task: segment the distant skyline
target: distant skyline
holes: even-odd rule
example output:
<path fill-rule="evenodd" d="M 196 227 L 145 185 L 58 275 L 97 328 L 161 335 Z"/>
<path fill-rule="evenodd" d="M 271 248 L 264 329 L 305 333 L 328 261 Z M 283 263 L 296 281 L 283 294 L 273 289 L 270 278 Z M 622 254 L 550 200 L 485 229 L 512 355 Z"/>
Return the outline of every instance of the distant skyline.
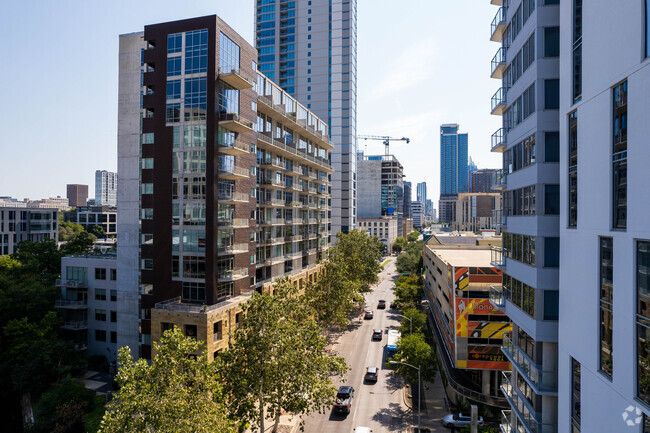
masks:
<path fill-rule="evenodd" d="M 5 85 L 5 103 L 0 108 L 0 126 L 4 132 L 1 146 L 0 195 L 36 199 L 66 195 L 66 183 L 87 184 L 93 191 L 95 170 L 117 171 L 117 79 L 119 34 L 142 31 L 147 24 L 214 14 L 219 15 L 252 44 L 254 31 L 254 0 L 233 2 L 198 0 L 184 3 L 161 0 L 94 2 L 62 0 L 42 3 L 9 2 L 0 16 L 0 35 L 11 49 L 4 55 L 0 78 Z M 499 85 L 489 77 L 490 61 L 499 45 L 489 42 L 489 23 L 496 9 L 487 2 L 460 0 L 445 3 L 413 0 L 396 15 L 394 3 L 387 0 L 358 0 L 358 134 L 408 136 L 412 141 L 391 143 L 391 151 L 403 165 L 407 181 L 428 183 L 428 197 L 436 201 L 439 194 L 439 126 L 444 123 L 459 123 L 470 136 L 469 154 L 480 168 L 494 168 L 500 165 L 499 157 L 490 153 L 490 135 L 500 127 L 500 117 L 490 115 L 490 98 Z M 358 149 L 370 154 L 384 154 L 383 143 L 360 140 Z"/>

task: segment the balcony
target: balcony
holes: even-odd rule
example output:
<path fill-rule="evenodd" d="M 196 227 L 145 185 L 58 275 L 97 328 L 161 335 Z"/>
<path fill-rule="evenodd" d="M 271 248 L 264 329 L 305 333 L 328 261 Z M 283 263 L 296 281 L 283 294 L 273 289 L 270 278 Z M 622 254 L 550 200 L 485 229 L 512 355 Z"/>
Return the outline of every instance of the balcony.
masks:
<path fill-rule="evenodd" d="M 499 427 L 500 427 L 500 431 L 503 433 L 511 433 L 515 432 L 510 423 L 511 415 L 511 411 L 507 410 L 503 410 L 505 411 L 501 411 L 501 419 Z"/>
<path fill-rule="evenodd" d="M 56 282 L 56 286 L 60 287 L 75 288 L 86 288 L 88 287 L 87 282 L 79 280 L 75 280 L 67 279 L 69 280 L 61 279 L 57 279 Z"/>
<path fill-rule="evenodd" d="M 495 308 L 502 310 L 505 308 L 505 297 L 502 290 L 504 286 L 498 285 L 500 286 L 492 285 L 491 287 L 490 285 L 489 296 L 490 301 Z"/>
<path fill-rule="evenodd" d="M 248 268 L 238 268 L 230 270 L 217 270 L 217 277 L 219 282 L 224 282 L 233 281 L 248 277 Z"/>
<path fill-rule="evenodd" d="M 244 120 L 236 113 L 220 113 L 218 126 L 228 129 L 229 131 L 241 133 L 243 132 L 252 131 L 252 127 L 253 125 L 251 121 Z"/>
<path fill-rule="evenodd" d="M 502 209 L 494 209 L 496 210 L 492 210 L 492 227 L 504 227 L 506 226 L 507 218 L 507 214 L 506 210 Z"/>
<path fill-rule="evenodd" d="M 299 208 L 303 207 L 303 203 L 299 201 L 293 201 L 289 202 L 286 202 L 285 205 L 286 207 Z"/>
<path fill-rule="evenodd" d="M 266 218 L 262 217 L 258 222 L 259 225 L 284 225 L 284 219 L 278 218 Z"/>
<path fill-rule="evenodd" d="M 250 195 L 246 193 L 234 192 L 226 193 L 221 191 L 218 195 L 218 202 L 223 204 L 249 203 Z"/>
<path fill-rule="evenodd" d="M 249 243 L 238 243 L 234 244 L 222 246 L 217 246 L 217 254 L 232 254 L 245 253 L 249 251 Z"/>
<path fill-rule="evenodd" d="M 504 128 L 499 128 L 496 132 L 492 134 L 491 139 L 491 152 L 501 153 L 505 150 L 506 146 L 506 132 Z"/>
<path fill-rule="evenodd" d="M 497 90 L 497 92 L 491 97 L 491 114 L 496 115 L 502 115 L 506 107 L 506 88 L 502 87 Z"/>
<path fill-rule="evenodd" d="M 503 341 L 502 351 L 517 370 L 520 375 L 524 377 L 538 395 L 557 395 L 557 371 L 547 370 L 542 370 L 542 366 L 535 363 L 504 334 Z"/>
<path fill-rule="evenodd" d="M 310 170 L 309 171 L 305 171 L 305 172 L 301 174 L 301 178 L 306 179 L 316 179 L 316 173 Z"/>
<path fill-rule="evenodd" d="M 248 154 L 250 151 L 249 145 L 239 142 L 241 141 L 236 139 L 231 143 L 224 143 L 220 142 L 218 148 L 218 152 L 229 155 L 234 155 L 232 156 Z"/>
<path fill-rule="evenodd" d="M 264 185 L 268 188 L 268 187 L 275 188 L 284 188 L 284 185 L 282 181 L 277 179 L 264 179 L 262 183 Z"/>
<path fill-rule="evenodd" d="M 272 100 L 270 95 L 268 96 L 262 95 L 258 95 L 258 102 L 260 102 L 269 107 L 272 108 L 273 106 Z"/>
<path fill-rule="evenodd" d="M 225 219 L 220 219 L 216 222 L 219 229 L 226 229 L 245 228 L 249 227 L 249 219 L 233 218 L 227 218 Z"/>
<path fill-rule="evenodd" d="M 491 24 L 491 35 L 490 40 L 494 42 L 502 42 L 503 34 L 504 30 L 506 26 L 506 8 L 500 7 L 497 12 Z"/>
<path fill-rule="evenodd" d="M 493 172 L 492 181 L 492 189 L 495 190 L 505 190 L 507 186 L 507 175 L 505 170 L 501 169 L 494 173 Z"/>
<path fill-rule="evenodd" d="M 311 194 L 316 194 L 317 191 L 315 187 L 310 187 L 304 186 L 303 188 L 303 192 Z"/>
<path fill-rule="evenodd" d="M 229 71 L 224 71 L 219 69 L 218 79 L 226 83 L 236 89 L 241 90 L 248 89 L 253 87 L 253 83 L 246 78 L 241 73 L 239 69 L 232 69 Z"/>
<path fill-rule="evenodd" d="M 230 166 L 224 167 L 218 167 L 218 176 L 223 179 L 233 180 L 248 179 L 250 175 L 250 171 L 242 167 Z"/>
<path fill-rule="evenodd" d="M 491 262 L 492 266 L 499 267 L 505 267 L 506 263 L 506 258 L 508 250 L 501 247 L 491 247 Z"/>
<path fill-rule="evenodd" d="M 491 62 L 491 78 L 502 79 L 503 77 L 503 73 L 505 69 L 507 48 L 502 46 L 496 53 Z"/>
<path fill-rule="evenodd" d="M 55 300 L 55 308 L 72 309 L 74 310 L 87 309 L 88 305 L 87 300 Z"/>
<path fill-rule="evenodd" d="M 270 237 L 260 237 L 259 242 L 260 246 L 261 244 L 270 245 L 275 245 L 282 244 L 284 241 L 284 237 L 272 237 L 268 236 Z"/>
<path fill-rule="evenodd" d="M 268 199 L 260 199 L 259 204 L 263 206 L 276 206 L 274 207 L 284 206 L 285 204 L 284 200 L 279 198 L 272 198 Z"/>
<path fill-rule="evenodd" d="M 263 161 L 259 164 L 266 168 L 270 168 L 280 170 L 285 170 L 285 168 L 282 164 L 282 163 L 274 159 Z"/>
<path fill-rule="evenodd" d="M 555 433 L 557 430 L 557 426 L 552 424 L 543 424 L 537 420 L 541 419 L 541 413 L 535 411 L 530 408 L 529 404 L 525 399 L 520 396 L 511 383 L 510 377 L 511 372 L 502 372 L 504 379 L 502 382 L 501 389 L 512 409 L 515 413 L 525 428 L 530 433 Z"/>
<path fill-rule="evenodd" d="M 500 6 L 502 5 L 502 0 L 490 0 L 490 4 Z"/>
<path fill-rule="evenodd" d="M 70 330 L 83 330 L 87 329 L 88 325 L 88 324 L 87 320 L 80 320 L 78 321 L 68 321 L 64 322 L 61 326 L 61 329 Z"/>

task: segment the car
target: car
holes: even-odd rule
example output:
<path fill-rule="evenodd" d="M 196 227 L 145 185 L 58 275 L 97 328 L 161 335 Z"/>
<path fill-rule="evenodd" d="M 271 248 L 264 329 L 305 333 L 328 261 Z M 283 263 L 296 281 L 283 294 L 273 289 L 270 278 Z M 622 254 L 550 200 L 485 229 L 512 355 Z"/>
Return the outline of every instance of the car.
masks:
<path fill-rule="evenodd" d="M 353 433 L 371 433 L 374 431 L 368 427 L 361 426 L 357 426 L 353 431 Z"/>
<path fill-rule="evenodd" d="M 380 309 L 385 309 L 386 307 L 386 301 L 384 300 L 379 300 L 378 303 L 377 308 Z"/>
<path fill-rule="evenodd" d="M 370 382 L 377 382 L 378 378 L 378 369 L 379 368 L 370 366 L 371 367 L 367 367 L 365 377 L 364 375 L 364 380 Z"/>
<path fill-rule="evenodd" d="M 351 403 L 354 396 L 354 388 L 351 386 L 340 386 L 337 393 L 335 402 L 333 406 L 334 413 L 341 413 L 348 414 L 350 413 Z"/>
<path fill-rule="evenodd" d="M 371 310 L 366 310 L 364 313 L 364 319 L 373 319 L 374 315 L 373 311 Z"/>
<path fill-rule="evenodd" d="M 398 306 L 397 301 L 396 303 L 395 301 L 391 303 L 390 306 L 391 309 L 395 309 L 399 307 Z"/>
<path fill-rule="evenodd" d="M 457 414 L 448 414 L 443 418 L 442 423 L 444 426 L 449 428 L 454 427 L 463 427 L 470 426 L 471 422 L 471 416 L 460 413 Z M 483 418 L 479 415 L 477 425 L 482 426 L 483 424 Z"/>
<path fill-rule="evenodd" d="M 382 340 L 383 336 L 383 331 L 380 329 L 374 329 L 372 335 L 372 340 Z"/>

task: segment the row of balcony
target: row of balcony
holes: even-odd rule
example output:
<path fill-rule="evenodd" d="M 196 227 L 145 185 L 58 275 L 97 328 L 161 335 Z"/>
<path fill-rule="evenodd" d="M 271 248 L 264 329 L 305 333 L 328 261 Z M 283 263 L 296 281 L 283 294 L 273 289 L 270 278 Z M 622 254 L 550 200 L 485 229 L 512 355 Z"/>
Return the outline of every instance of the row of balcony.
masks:
<path fill-rule="evenodd" d="M 519 420 L 524 426 L 529 433 L 553 433 L 557 431 L 557 425 L 544 423 L 540 422 L 541 417 L 541 413 L 532 409 L 526 399 L 519 395 L 512 383 L 510 378 L 511 372 L 502 372 L 504 380 L 502 382 L 501 389 L 512 409 L 515 413 Z M 507 420 L 511 428 L 511 423 Z"/>
<path fill-rule="evenodd" d="M 229 270 L 221 270 L 217 271 L 217 277 L 219 282 L 225 282 L 238 280 L 243 278 L 248 277 L 248 268 L 236 268 Z"/>
<path fill-rule="evenodd" d="M 331 220 L 327 217 L 317 218 L 284 218 L 272 217 L 268 218 L 264 217 L 260 217 L 257 221 L 257 225 L 292 225 L 315 224 L 326 224 Z"/>
<path fill-rule="evenodd" d="M 515 365 L 520 375 L 526 379 L 537 395 L 557 395 L 557 382 L 558 378 L 556 370 L 544 370 L 542 366 L 536 363 L 531 359 L 516 345 L 504 334 L 503 339 L 502 351 L 514 366 Z"/>
<path fill-rule="evenodd" d="M 306 119 L 301 119 L 297 118 L 296 112 L 288 112 L 284 104 L 274 104 L 273 99 L 271 95 L 258 95 L 258 102 L 262 103 L 276 112 L 281 114 L 288 120 L 309 132 L 313 137 L 326 143 L 333 147 L 328 140 L 328 136 L 324 134 L 319 130 L 318 130 L 312 125 L 308 125 Z M 282 52 L 281 48 L 280 52 Z"/>

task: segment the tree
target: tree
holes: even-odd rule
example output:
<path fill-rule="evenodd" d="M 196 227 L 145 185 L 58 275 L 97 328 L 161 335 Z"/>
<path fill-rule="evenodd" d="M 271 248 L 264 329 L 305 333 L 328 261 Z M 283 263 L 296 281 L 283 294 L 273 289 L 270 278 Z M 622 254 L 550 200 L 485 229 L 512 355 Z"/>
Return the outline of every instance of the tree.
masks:
<path fill-rule="evenodd" d="M 417 231 L 413 231 L 407 235 L 407 238 L 408 242 L 413 242 L 417 241 L 421 233 Z"/>
<path fill-rule="evenodd" d="M 56 431 L 67 432 L 78 431 L 83 432 L 82 416 L 87 409 L 91 409 L 93 405 L 94 396 L 93 392 L 85 388 L 84 384 L 78 380 L 71 378 L 66 378 L 42 395 L 40 401 L 36 404 L 34 409 L 36 420 L 33 430 L 35 432 L 47 432 Z"/>
<path fill-rule="evenodd" d="M 426 343 L 423 333 L 414 333 L 401 336 L 398 342 L 398 350 L 397 354 L 393 356 L 393 360 L 407 363 L 420 368 L 421 378 L 426 381 L 433 382 L 435 378 L 437 370 L 434 351 L 430 345 Z M 417 382 L 418 374 L 417 370 L 401 364 L 393 364 L 397 373 L 411 383 Z"/>
<path fill-rule="evenodd" d="M 276 281 L 276 295 L 264 294 L 256 295 L 244 305 L 244 318 L 234 335 L 231 348 L 220 356 L 224 362 L 224 377 L 228 378 L 227 386 L 232 399 L 232 407 L 237 416 L 264 432 L 265 419 L 275 419 L 273 432 L 277 430 L 281 413 L 285 411 L 296 415 L 325 410 L 333 401 L 336 389 L 329 377 L 333 374 L 343 375 L 348 368 L 343 358 L 328 355 L 325 351 L 326 341 L 310 310 L 299 295 L 296 288 L 286 279 Z"/>
<path fill-rule="evenodd" d="M 324 328 L 334 325 L 344 328 L 348 323 L 350 311 L 356 306 L 363 303 L 363 293 L 370 291 L 370 286 L 378 281 L 378 274 L 381 269 L 379 262 L 383 245 L 376 237 L 370 237 L 362 230 L 353 230 L 347 234 L 338 233 L 336 243 L 323 263 L 324 273 L 314 285 L 307 285 L 305 292 L 305 299 L 320 325 Z"/>
<path fill-rule="evenodd" d="M 101 225 L 94 225 L 90 227 L 89 232 L 89 233 L 93 235 L 97 238 L 104 238 L 106 237 L 106 233 L 104 229 Z"/>
<path fill-rule="evenodd" d="M 71 240 L 84 230 L 83 225 L 70 222 L 62 222 L 59 226 L 59 241 L 63 242 L 67 242 Z"/>
<path fill-rule="evenodd" d="M 128 432 L 178 432 L 183 433 L 206 432 L 234 432 L 233 423 L 226 418 L 226 410 L 220 377 L 214 364 L 207 361 L 203 343 L 184 336 L 179 328 L 165 331 L 159 343 L 154 341 L 155 356 L 149 365 L 145 359 L 133 360 L 128 346 L 119 349 L 118 358 L 120 367 L 116 379 L 120 387 L 114 398 L 110 403 L 101 423 L 100 432 L 107 433 Z"/>
<path fill-rule="evenodd" d="M 23 241 L 19 242 L 13 257 L 25 267 L 27 272 L 32 272 L 47 278 L 56 278 L 60 273 L 60 268 L 61 252 L 59 251 L 55 240 L 51 239 L 46 239 L 39 242 Z"/>
<path fill-rule="evenodd" d="M 405 317 L 405 320 L 402 320 L 399 330 L 402 336 L 407 334 L 414 333 L 421 333 L 426 323 L 427 319 L 426 314 L 413 307 L 409 307 L 402 311 L 402 313 Z"/>
<path fill-rule="evenodd" d="M 65 255 L 86 254 L 92 251 L 93 244 L 95 243 L 97 239 L 96 236 L 85 231 L 82 231 L 69 241 L 61 247 L 61 252 Z"/>
<path fill-rule="evenodd" d="M 400 253 L 401 251 L 405 249 L 408 244 L 407 240 L 402 237 L 397 237 L 392 246 L 392 251 L 396 253 Z"/>
<path fill-rule="evenodd" d="M 422 280 L 420 276 L 414 275 L 410 275 L 408 276 L 399 276 L 395 283 L 396 287 L 394 292 L 398 303 L 401 307 L 402 313 L 406 310 L 414 307 L 421 297 L 422 287 Z"/>
<path fill-rule="evenodd" d="M 409 244 L 406 250 L 406 254 L 401 254 L 396 261 L 396 267 L 398 272 L 401 273 L 415 274 L 419 272 L 422 267 L 422 250 L 424 245 L 423 241 L 419 240 Z"/>

